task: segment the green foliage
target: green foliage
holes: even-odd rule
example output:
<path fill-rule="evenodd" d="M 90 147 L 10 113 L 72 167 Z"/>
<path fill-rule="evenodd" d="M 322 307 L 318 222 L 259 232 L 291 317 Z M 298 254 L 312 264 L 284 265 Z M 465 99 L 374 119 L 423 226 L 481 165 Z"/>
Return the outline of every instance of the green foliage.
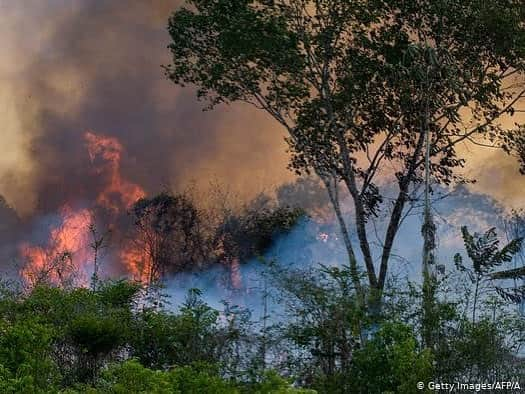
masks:
<path fill-rule="evenodd" d="M 102 375 L 95 387 L 84 386 L 71 391 L 98 394 L 144 394 L 148 393 L 157 394 L 187 393 L 192 394 L 234 394 L 238 392 L 236 388 L 219 377 L 216 372 L 202 365 L 197 368 L 190 366 L 178 367 L 168 371 L 153 370 L 146 368 L 136 361 L 131 360 L 120 364 L 111 365 Z"/>
<path fill-rule="evenodd" d="M 321 392 L 345 392 L 350 386 L 349 374 L 354 352 L 359 346 L 361 329 L 369 323 L 366 315 L 356 307 L 355 296 L 351 273 L 348 267 L 341 268 L 333 267 L 322 267 L 317 270 L 306 271 L 295 270 L 274 273 L 282 291 L 282 301 L 286 308 L 288 322 L 283 331 L 284 338 L 291 344 L 287 345 L 293 350 L 282 368 L 293 367 L 300 382 L 308 382 L 313 387 Z"/>
<path fill-rule="evenodd" d="M 24 393 L 37 392 L 45 392 L 56 386 L 59 382 L 58 368 L 52 358 L 52 352 L 53 328 L 39 323 L 32 319 L 12 323 L 0 322 L 0 373 L 1 379 L 0 387 L 4 386 L 2 392 Z"/>
<path fill-rule="evenodd" d="M 392 392 L 403 393 L 414 392 L 418 381 L 430 382 L 433 375 L 432 354 L 428 349 L 419 350 L 416 339 L 410 328 L 403 324 L 397 323 L 388 323 L 383 325 L 371 341 L 367 342 L 363 348 L 355 352 L 353 366 L 353 376 L 355 380 L 352 383 L 353 391 L 363 393 L 377 393 Z"/>
<path fill-rule="evenodd" d="M 28 376 L 34 376 L 37 384 L 46 385 L 76 381 L 88 381 L 94 379 L 105 358 L 124 344 L 132 314 L 131 309 L 131 300 L 136 296 L 138 289 L 136 285 L 123 282 L 108 283 L 102 285 L 99 292 L 81 288 L 69 290 L 43 286 L 36 287 L 28 295 L 19 295 L 14 298 L 8 297 L 2 300 L 3 322 L 6 332 L 2 339 L 6 341 L 15 341 L 19 337 L 19 345 L 4 342 L 1 350 L 10 349 L 11 361 L 0 361 L 4 366 L 16 374 L 15 366 L 20 363 L 25 365 L 26 371 L 37 368 L 42 368 L 38 373 L 28 373 Z M 34 362 L 23 361 L 24 355 L 30 355 L 35 358 Z M 47 376 L 53 371 L 54 380 Z M 12 352 L 17 348 L 17 353 Z"/>
<path fill-rule="evenodd" d="M 365 341 L 358 334 L 360 325 L 369 326 L 370 320 L 354 304 L 355 289 L 348 268 L 323 267 L 312 271 L 275 271 L 274 284 L 282 287 L 281 301 L 287 319 L 279 326 L 269 326 L 261 333 L 251 325 L 249 311 L 227 304 L 221 315 L 203 301 L 200 290 L 193 289 L 175 313 L 156 308 L 135 308 L 138 286 L 120 281 L 101 283 L 96 290 L 40 287 L 25 295 L 7 291 L 0 300 L 0 392 L 11 393 L 249 393 L 272 394 L 412 392 L 417 382 L 441 379 L 456 381 L 463 377 L 478 380 L 524 375 L 523 365 L 515 355 L 525 343 L 523 318 L 508 313 L 499 298 L 480 304 L 479 320 L 470 321 L 462 313 L 467 296 L 455 302 L 437 302 L 435 311 L 437 338 L 432 348 L 421 350 L 419 343 L 419 309 L 421 294 L 414 285 L 405 290 L 399 283 L 391 285 L 378 331 Z"/>
<path fill-rule="evenodd" d="M 436 368 L 436 374 L 442 379 L 457 379 L 464 376 L 471 381 L 496 378 L 498 376 L 519 376 L 524 373 L 523 362 L 516 358 L 506 340 L 516 332 L 509 331 L 499 323 L 484 318 L 476 322 L 465 320 L 459 321 L 453 332 L 438 342 L 435 352 L 437 361 Z"/>
<path fill-rule="evenodd" d="M 151 368 L 165 368 L 175 365 L 185 365 L 195 362 L 201 361 L 215 362 L 218 343 L 216 341 L 218 332 L 217 323 L 218 313 L 203 302 L 200 298 L 200 291 L 191 291 L 181 309 L 179 314 L 159 313 L 152 310 L 146 310 L 136 316 L 133 325 L 133 335 L 131 339 L 132 355 L 137 358 L 145 365 Z"/>
<path fill-rule="evenodd" d="M 102 303 L 108 306 L 125 309 L 132 306 L 138 293 L 141 288 L 141 284 L 121 280 L 115 281 L 103 282 L 97 289 L 97 295 Z"/>
<path fill-rule="evenodd" d="M 138 359 L 141 363 L 147 367 L 155 369 L 159 369 L 167 367 L 176 363 L 178 353 L 177 343 L 174 339 L 177 335 L 174 321 L 176 317 L 166 314 L 162 314 L 151 311 L 144 311 L 135 318 L 133 334 L 131 339 L 132 349 L 132 355 Z"/>
<path fill-rule="evenodd" d="M 283 378 L 275 371 L 267 371 L 264 375 L 262 381 L 254 385 L 249 388 L 250 392 L 256 394 L 315 394 L 317 391 L 306 389 L 296 388 L 291 385 L 287 380 Z"/>
<path fill-rule="evenodd" d="M 225 381 L 215 373 L 210 372 L 201 365 L 199 368 L 195 369 L 190 366 L 176 368 L 172 371 L 170 371 L 170 379 L 175 389 L 181 393 L 226 394 L 233 394 L 238 393 L 238 389 L 232 384 L 228 383 Z"/>
<path fill-rule="evenodd" d="M 461 229 L 467 253 L 473 264 L 474 271 L 478 274 L 486 274 L 505 263 L 511 261 L 515 254 L 521 250 L 522 239 L 517 239 L 513 240 L 499 250 L 499 241 L 494 227 L 481 234 L 470 234 L 466 226 Z M 461 264 L 461 255 L 456 255 L 455 260 L 458 264 L 458 268 L 464 268 Z"/>
<path fill-rule="evenodd" d="M 75 345 L 79 347 L 80 351 L 94 357 L 107 354 L 122 345 L 126 336 L 126 327 L 123 327 L 121 321 L 114 317 L 103 316 L 96 314 L 85 314 L 77 317 L 71 321 L 68 333 Z"/>
<path fill-rule="evenodd" d="M 0 392 L 13 393 L 237 393 L 282 394 L 331 393 L 411 393 L 419 380 L 484 381 L 524 375 L 519 351 L 524 343 L 524 320 L 490 297 L 494 291 L 511 301 L 520 301 L 522 295 L 495 285 L 497 279 L 523 279 L 523 269 L 495 271 L 513 259 L 521 246 L 520 238 L 500 248 L 494 229 L 480 235 L 461 230 L 472 268 L 464 266 L 461 256 L 455 256 L 456 267 L 471 280 L 472 288 L 455 294 L 453 302 L 442 295 L 421 315 L 421 293 L 399 286 L 387 289 L 388 265 L 399 228 L 423 181 L 424 129 L 429 130 L 432 183 L 446 185 L 466 180 L 460 170 L 466 159 L 456 147 L 463 142 L 489 142 L 518 158 L 525 173 L 525 126 L 506 131 L 501 117 L 514 115 L 525 94 L 521 80 L 525 74 L 525 8 L 523 0 L 189 0 L 168 19 L 172 62 L 165 70 L 168 78 L 179 85 L 191 84 L 211 108 L 222 103 L 245 102 L 265 111 L 285 130 L 291 155 L 290 168 L 298 174 L 316 174 L 329 193 L 348 255 L 349 267 L 275 273 L 285 317 L 278 325 L 251 332 L 250 311 L 227 303 L 222 314 L 205 303 L 199 290 L 191 290 L 185 302 L 172 312 L 137 301 L 141 287 L 124 281 L 100 283 L 95 275 L 93 289 L 63 289 L 41 285 L 24 294 L 0 290 Z M 167 275 L 199 267 L 202 261 L 219 262 L 244 261 L 264 254 L 278 237 L 292 229 L 306 214 L 301 208 L 266 204 L 259 198 L 239 212 L 226 212 L 211 226 L 190 195 L 164 193 L 137 201 L 131 209 L 137 244 L 152 260 L 148 274 L 150 285 Z M 345 197 L 352 199 L 355 229 L 347 225 L 340 206 Z M 389 223 L 383 235 L 369 220 L 384 214 Z M 10 214 L 0 225 L 0 233 L 6 233 L 18 219 Z M 362 256 L 368 283 L 361 284 L 356 255 Z M 420 344 L 430 319 L 434 324 L 423 349 Z M 391 182 L 384 182 L 384 168 L 396 169 Z M 65 250 L 58 258 L 71 263 L 71 254 Z M 360 254 L 355 251 L 353 232 L 357 235 Z M 0 210 L 10 209 L 0 197 Z M 145 296 L 158 295 L 151 286 Z M 385 300 L 385 290 L 395 293 Z"/>
<path fill-rule="evenodd" d="M 343 363 L 348 362 L 351 351 L 355 337 L 359 333 L 359 329 L 355 325 L 364 318 L 356 308 L 353 297 L 355 296 L 349 269 L 323 268 L 321 270 L 312 272 L 302 272 L 294 271 L 287 273 L 280 273 L 280 279 L 284 292 L 284 301 L 287 305 L 289 316 L 296 318 L 290 322 L 288 329 L 288 335 L 301 346 L 313 347 L 312 352 L 314 356 L 322 358 L 332 358 L 335 353 L 340 354 L 342 358 L 337 363 Z M 328 363 L 330 364 L 337 362 L 335 358 Z M 329 349 L 333 347 L 337 348 L 337 351 Z M 325 344 L 329 348 L 323 349 Z"/>
<path fill-rule="evenodd" d="M 290 168 L 299 174 L 314 172 L 325 184 L 336 212 L 342 199 L 349 196 L 354 202 L 358 242 L 367 272 L 369 286 L 377 289 L 378 299 L 384 289 L 393 245 L 407 207 L 416 197 L 418 185 L 422 183 L 425 129 L 430 132 L 431 176 L 434 183 L 448 185 L 466 180 L 460 171 L 467 158 L 456 148 L 463 142 L 490 142 L 524 161 L 523 127 L 512 131 L 504 128 L 502 118 L 514 114 L 525 94 L 522 81 L 525 71 L 525 33 L 523 0 L 414 0 L 348 1 L 188 0 L 170 18 L 168 28 L 172 61 L 166 68 L 167 77 L 176 84 L 196 86 L 198 98 L 206 100 L 210 109 L 221 103 L 246 102 L 266 112 L 286 131 L 291 154 Z M 378 236 L 376 227 L 367 226 L 370 218 L 385 213 L 389 219 L 377 256 L 370 240 Z M 339 219 L 350 263 L 357 272 L 354 242 L 347 234 L 354 230 Z M 392 182 L 382 182 L 383 168 L 396 168 Z M 398 188 L 392 202 L 392 183 Z M 380 260 L 378 273 L 375 262 Z"/>
<path fill-rule="evenodd" d="M 466 251 L 472 263 L 472 268 L 467 268 L 463 263 L 463 259 L 459 253 L 454 256 L 455 267 L 461 272 L 467 274 L 474 287 L 472 312 L 473 320 L 476 320 L 476 310 L 478 306 L 478 300 L 491 292 L 495 292 L 505 299 L 512 302 L 519 303 L 524 298 L 525 288 L 504 289 L 494 282 L 499 277 L 505 278 L 505 274 L 501 272 L 495 272 L 495 270 L 504 264 L 510 262 L 521 249 L 522 245 L 522 238 L 517 238 L 511 241 L 506 245 L 500 248 L 495 228 L 491 228 L 483 234 L 471 234 L 466 227 L 462 227 L 462 233 Z M 516 272 L 516 270 L 510 272 Z"/>
<path fill-rule="evenodd" d="M 468 371 L 472 379 L 490 375 L 490 372 L 496 372 L 494 367 L 500 365 L 504 365 L 506 356 L 508 353 L 505 348 L 504 339 L 496 324 L 487 320 L 482 320 L 476 323 L 470 322 L 466 322 L 461 325 L 458 335 L 454 339 L 453 347 L 460 357 L 456 358 L 463 364 L 459 369 L 464 371 Z"/>

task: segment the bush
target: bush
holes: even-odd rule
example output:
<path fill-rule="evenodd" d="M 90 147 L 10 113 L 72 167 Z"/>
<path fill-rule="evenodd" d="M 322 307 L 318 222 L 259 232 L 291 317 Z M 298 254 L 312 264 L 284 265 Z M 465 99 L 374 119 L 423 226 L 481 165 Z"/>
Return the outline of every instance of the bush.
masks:
<path fill-rule="evenodd" d="M 432 380 L 432 356 L 428 350 L 419 351 L 416 339 L 410 328 L 404 324 L 396 323 L 385 323 L 372 340 L 368 341 L 363 348 L 355 352 L 351 375 L 353 379 L 350 383 L 353 387 L 353 392 L 360 393 L 383 393 L 387 392 L 406 393 L 415 392 L 417 382 L 422 381 L 426 382 Z"/>
<path fill-rule="evenodd" d="M 57 367 L 51 356 L 52 352 L 53 329 L 32 320 L 27 320 L 10 324 L 3 321 L 0 325 L 0 386 L 3 392 L 30 393 L 45 392 L 58 384 L 60 377 Z"/>
<path fill-rule="evenodd" d="M 236 394 L 238 391 L 234 386 L 220 378 L 217 374 L 211 372 L 205 368 L 196 368 L 191 366 L 179 367 L 169 371 L 155 371 L 142 366 L 137 360 L 132 360 L 123 363 L 114 365 L 104 372 L 97 386 L 97 393 L 127 394 L 140 393 L 165 394 L 181 393 L 188 394 Z"/>

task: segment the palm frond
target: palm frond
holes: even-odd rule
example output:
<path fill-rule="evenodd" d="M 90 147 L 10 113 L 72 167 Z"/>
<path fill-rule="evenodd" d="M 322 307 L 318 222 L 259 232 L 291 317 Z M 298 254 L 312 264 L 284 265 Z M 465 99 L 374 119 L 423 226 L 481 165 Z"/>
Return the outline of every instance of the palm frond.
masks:
<path fill-rule="evenodd" d="M 525 267 L 521 267 L 519 268 L 502 271 L 497 272 L 490 274 L 491 279 L 525 279 Z"/>

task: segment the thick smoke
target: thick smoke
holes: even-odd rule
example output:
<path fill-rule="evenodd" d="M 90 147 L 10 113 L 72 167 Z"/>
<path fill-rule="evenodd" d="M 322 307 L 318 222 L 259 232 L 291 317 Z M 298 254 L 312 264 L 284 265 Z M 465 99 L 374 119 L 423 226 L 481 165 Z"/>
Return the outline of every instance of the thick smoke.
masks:
<path fill-rule="evenodd" d="M 180 89 L 164 78 L 161 65 L 170 62 L 167 46 L 169 38 L 165 28 L 169 15 L 181 2 L 132 0 L 125 2 L 91 0 L 75 1 L 69 0 L 29 1 L 0 1 L 0 56 L 1 116 L 3 125 L 2 144 L 8 154 L 0 159 L 0 193 L 24 216 L 54 211 L 65 201 L 93 198 L 97 193 L 97 184 L 89 172 L 88 157 L 83 146 L 82 136 L 86 129 L 119 138 L 127 152 L 122 168 L 126 177 L 152 193 L 167 185 L 179 186 L 193 179 L 203 185 L 212 177 L 226 179 L 241 192 L 250 194 L 253 190 L 275 184 L 288 176 L 282 139 L 264 115 L 240 106 L 233 106 L 220 111 L 203 113 L 191 89 Z"/>
<path fill-rule="evenodd" d="M 334 217 L 316 214 L 330 208 L 323 204 L 313 204 L 313 200 L 306 199 L 301 202 L 312 215 L 300 221 L 290 232 L 278 237 L 264 255 L 241 264 L 237 273 L 242 284 L 242 288 L 232 288 L 231 283 L 231 271 L 221 265 L 202 272 L 180 274 L 166 281 L 166 292 L 173 307 L 177 307 L 184 300 L 190 289 L 197 288 L 203 291 L 203 296 L 207 303 L 218 309 L 222 309 L 221 301 L 248 308 L 253 312 L 252 317 L 256 320 L 262 317 L 264 302 L 272 312 L 271 320 L 278 319 L 284 311 L 277 300 L 280 290 L 274 274 L 281 272 L 307 271 L 327 267 L 342 267 L 348 265 L 348 258 Z M 454 270 L 454 254 L 459 253 L 466 257 L 465 249 L 461 235 L 461 226 L 467 226 L 470 232 L 483 233 L 494 226 L 503 245 L 509 241 L 505 221 L 511 213 L 495 200 L 485 195 L 469 191 L 465 186 L 459 186 L 452 191 L 438 189 L 434 197 L 433 210 L 437 227 L 437 238 L 436 263 L 444 268 L 443 274 L 451 274 Z M 402 281 L 408 280 L 420 284 L 423 243 L 421 232 L 423 221 L 422 207 L 418 206 L 405 220 L 395 242 L 390 263 L 390 277 Z M 301 178 L 299 181 L 279 188 L 277 195 L 290 197 L 300 190 L 302 196 L 315 196 L 315 201 L 322 198 L 320 188 L 312 182 Z M 351 227 L 351 236 L 359 261 L 362 261 L 355 229 Z M 378 218 L 374 224 L 381 233 L 387 224 L 386 219 Z M 377 256 L 381 251 L 379 247 L 380 239 L 372 241 L 372 250 Z M 353 223 L 352 209 L 345 208 L 346 223 Z M 283 200 L 287 203 L 292 200 Z"/>

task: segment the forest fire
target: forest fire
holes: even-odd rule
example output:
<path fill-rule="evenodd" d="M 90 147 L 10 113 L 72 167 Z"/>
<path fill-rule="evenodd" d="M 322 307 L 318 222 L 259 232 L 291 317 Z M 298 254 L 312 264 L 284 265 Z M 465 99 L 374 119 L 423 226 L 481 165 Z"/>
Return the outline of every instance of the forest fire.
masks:
<path fill-rule="evenodd" d="M 139 186 L 121 177 L 121 157 L 124 149 L 121 143 L 115 138 L 105 136 L 89 131 L 84 134 L 84 140 L 93 168 L 93 173 L 102 179 L 103 186 L 92 206 L 76 210 L 72 209 L 70 203 L 66 202 L 59 211 L 59 223 L 53 227 L 44 246 L 37 246 L 25 243 L 20 246 L 20 254 L 26 264 L 21 271 L 21 275 L 30 286 L 43 281 L 61 285 L 69 281 L 77 285 L 84 286 L 88 284 L 88 279 L 93 270 L 89 265 L 93 259 L 91 247 L 92 242 L 90 228 L 96 221 L 97 212 L 102 209 L 109 214 L 109 226 L 113 231 L 120 232 L 113 223 L 122 215 L 138 200 L 146 195 L 144 190 Z M 123 242 L 123 248 L 117 253 L 131 278 L 142 281 L 147 280 L 148 264 L 148 258 L 141 256 L 141 251 L 136 249 L 131 241 Z"/>
<path fill-rule="evenodd" d="M 145 197 L 145 192 L 141 187 L 122 178 L 121 173 L 121 158 L 123 150 L 122 144 L 115 138 L 103 136 L 87 131 L 84 136 L 88 152 L 96 174 L 102 176 L 105 181 L 105 187 L 99 194 L 97 198 L 97 204 L 109 210 L 114 216 L 118 216 L 128 209 L 139 199 Z M 149 273 L 151 264 L 146 253 L 136 247 L 133 242 L 128 240 L 118 254 L 128 271 L 131 278 L 146 283 L 149 278 Z"/>
<path fill-rule="evenodd" d="M 151 260 L 147 254 L 131 242 L 119 251 L 119 256 L 121 260 L 125 265 L 128 271 L 128 273 L 131 279 L 144 283 L 148 283 L 151 279 L 151 267 L 152 265 Z"/>
<path fill-rule="evenodd" d="M 104 245 L 105 274 L 125 275 L 129 278 L 147 284 L 157 280 L 164 275 L 191 269 L 200 265 L 204 261 L 220 261 L 229 271 L 231 288 L 238 290 L 242 288 L 241 262 L 232 250 L 233 256 L 223 256 L 219 253 L 206 255 L 205 248 L 211 251 L 216 248 L 212 237 L 205 239 L 199 216 L 199 211 L 187 197 L 166 195 L 144 200 L 146 206 L 134 207 L 135 203 L 147 196 L 142 187 L 126 179 L 121 172 L 122 157 L 125 153 L 123 144 L 116 138 L 88 131 L 83 134 L 83 142 L 86 149 L 90 168 L 88 172 L 97 182 L 96 193 L 89 203 L 78 208 L 78 201 L 65 201 L 58 213 L 58 219 L 49 230 L 49 234 L 41 244 L 26 242 L 20 245 L 20 255 L 25 265 L 19 272 L 29 286 L 43 282 L 64 285 L 87 286 L 93 274 L 99 275 L 98 264 L 95 268 L 95 259 L 100 258 L 99 251 L 95 250 L 97 231 L 111 233 L 111 245 Z M 132 223 L 125 217 L 130 213 L 135 215 Z"/>
<path fill-rule="evenodd" d="M 98 135 L 88 130 L 84 136 L 88 152 L 96 174 L 102 176 L 104 179 L 106 186 L 100 193 L 97 199 L 97 204 L 111 210 L 116 213 L 121 212 L 122 208 L 130 208 L 133 203 L 145 196 L 145 192 L 141 187 L 122 178 L 120 170 L 121 157 L 123 150 L 122 144 L 115 138 Z"/>
<path fill-rule="evenodd" d="M 285 393 L 290 394 L 409 393 L 448 389 L 458 392 L 522 391 L 525 380 L 525 138 L 525 0 L 401 1 L 298 0 L 4 1 L 0 0 L 0 143 L 0 393 Z"/>
<path fill-rule="evenodd" d="M 76 285 L 85 285 L 87 281 L 88 266 L 90 258 L 89 253 L 89 227 L 93 220 L 93 213 L 86 209 L 74 211 L 67 205 L 63 205 L 60 213 L 61 221 L 60 225 L 52 229 L 49 238 L 48 244 L 44 247 L 25 244 L 21 245 L 21 254 L 28 263 L 22 270 L 21 274 L 28 284 L 35 285 L 43 281 L 48 281 L 58 284 L 64 284 L 65 281 L 74 280 Z"/>

